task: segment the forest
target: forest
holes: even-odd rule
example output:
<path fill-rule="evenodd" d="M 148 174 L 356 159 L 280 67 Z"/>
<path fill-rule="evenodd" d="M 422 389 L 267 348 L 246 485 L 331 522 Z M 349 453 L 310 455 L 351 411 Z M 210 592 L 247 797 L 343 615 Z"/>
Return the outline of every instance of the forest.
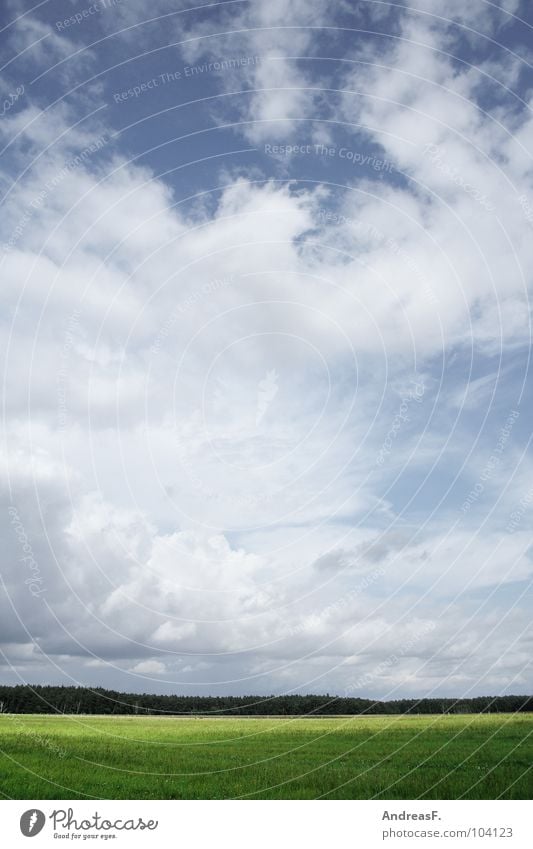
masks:
<path fill-rule="evenodd" d="M 469 698 L 426 698 L 385 701 L 328 695 L 212 696 L 196 696 L 126 693 L 100 688 L 66 686 L 18 685 L 12 686 L 0 685 L 0 712 L 22 714 L 63 714 L 216 716 L 272 716 L 295 715 L 301 716 L 334 715 L 455 714 L 533 712 L 533 696 L 518 695 L 484 696 Z"/>

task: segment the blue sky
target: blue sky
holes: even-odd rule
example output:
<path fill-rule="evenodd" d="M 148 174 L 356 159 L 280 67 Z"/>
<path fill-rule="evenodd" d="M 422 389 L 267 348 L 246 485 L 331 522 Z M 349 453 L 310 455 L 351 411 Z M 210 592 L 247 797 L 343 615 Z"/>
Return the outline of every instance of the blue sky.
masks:
<path fill-rule="evenodd" d="M 340 2 L 227 2 L 194 8 L 158 0 L 147 9 L 139 0 L 24 3 L 11 0 L 2 9 L 1 231 L 2 297 L 0 337 L 5 365 L 1 478 L 3 538 L 0 644 L 3 680 L 111 685 L 125 690 L 231 693 L 332 692 L 381 697 L 531 692 L 532 483 L 529 295 L 533 271 L 532 14 L 525 2 Z"/>

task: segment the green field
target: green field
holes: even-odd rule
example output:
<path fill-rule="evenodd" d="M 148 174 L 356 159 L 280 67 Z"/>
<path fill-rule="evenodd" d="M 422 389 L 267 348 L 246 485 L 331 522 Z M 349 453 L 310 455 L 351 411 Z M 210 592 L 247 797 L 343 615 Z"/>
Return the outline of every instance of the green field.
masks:
<path fill-rule="evenodd" d="M 533 713 L 512 715 L 416 716 L 305 718 L 160 718 L 81 716 L 0 715 L 0 790 L 3 796 L 18 799 L 75 798 L 212 799 L 238 798 L 327 799 L 453 799 L 530 799 L 533 792 Z"/>

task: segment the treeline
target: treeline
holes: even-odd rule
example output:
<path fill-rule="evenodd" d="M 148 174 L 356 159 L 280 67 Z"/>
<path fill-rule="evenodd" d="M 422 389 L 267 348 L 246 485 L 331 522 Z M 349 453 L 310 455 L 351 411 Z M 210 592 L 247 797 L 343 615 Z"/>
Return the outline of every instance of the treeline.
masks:
<path fill-rule="evenodd" d="M 516 695 L 462 699 L 429 698 L 382 701 L 324 695 L 292 695 L 261 697 L 247 696 L 192 696 L 124 693 L 101 688 L 91 689 L 84 687 L 19 685 L 15 686 L 0 686 L 0 712 L 9 713 L 161 715 L 221 715 L 225 716 L 252 715 L 300 715 L 305 716 L 351 714 L 440 714 L 533 712 L 533 697 Z"/>

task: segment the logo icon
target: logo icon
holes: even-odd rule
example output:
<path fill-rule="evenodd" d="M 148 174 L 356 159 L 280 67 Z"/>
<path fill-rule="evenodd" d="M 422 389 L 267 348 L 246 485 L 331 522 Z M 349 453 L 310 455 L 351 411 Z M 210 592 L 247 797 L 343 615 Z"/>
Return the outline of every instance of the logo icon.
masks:
<path fill-rule="evenodd" d="M 255 421 L 256 427 L 258 427 L 275 397 L 278 392 L 278 374 L 274 368 L 266 373 L 264 379 L 259 382 L 257 392 L 256 418 Z"/>
<path fill-rule="evenodd" d="M 33 837 L 40 833 L 45 824 L 46 818 L 44 813 L 37 809 L 30 809 L 22 814 L 20 821 L 20 828 L 23 835 L 27 837 Z"/>

